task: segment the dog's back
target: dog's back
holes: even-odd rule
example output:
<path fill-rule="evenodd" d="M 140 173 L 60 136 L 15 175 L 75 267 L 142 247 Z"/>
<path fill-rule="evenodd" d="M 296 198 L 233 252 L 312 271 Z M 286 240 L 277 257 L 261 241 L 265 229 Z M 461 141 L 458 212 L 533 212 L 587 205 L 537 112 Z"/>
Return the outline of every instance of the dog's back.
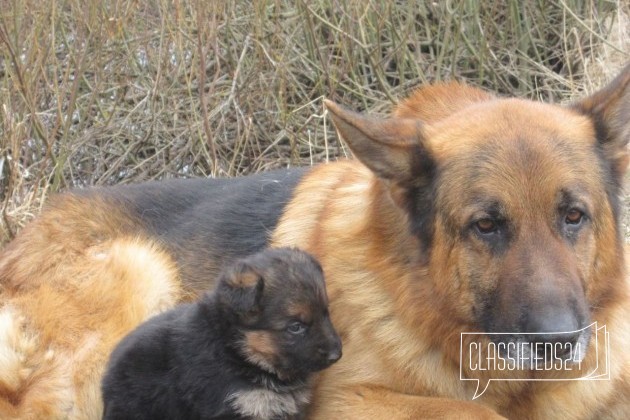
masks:
<path fill-rule="evenodd" d="M 137 325 L 151 316 L 197 295 L 211 285 L 223 264 L 263 248 L 295 186 L 304 173 L 303 169 L 270 172 L 253 177 L 224 180 L 177 180 L 139 185 L 82 190 L 53 197 L 41 216 L 24 229 L 0 254 L 0 323 L 0 418 L 95 418 L 101 415 L 99 384 L 106 358 L 116 342 Z"/>
<path fill-rule="evenodd" d="M 129 220 L 133 220 L 133 227 L 128 230 L 140 230 L 140 234 L 157 239 L 174 258 L 185 286 L 196 294 L 206 289 L 216 277 L 222 267 L 237 258 L 255 253 L 267 245 L 269 235 L 274 229 L 285 205 L 291 200 L 293 190 L 309 168 L 293 168 L 262 173 L 246 177 L 227 179 L 198 179 L 170 180 L 109 188 L 89 189 L 77 192 L 83 198 L 101 200 L 111 211 L 120 213 L 120 223 L 130 225 Z"/>

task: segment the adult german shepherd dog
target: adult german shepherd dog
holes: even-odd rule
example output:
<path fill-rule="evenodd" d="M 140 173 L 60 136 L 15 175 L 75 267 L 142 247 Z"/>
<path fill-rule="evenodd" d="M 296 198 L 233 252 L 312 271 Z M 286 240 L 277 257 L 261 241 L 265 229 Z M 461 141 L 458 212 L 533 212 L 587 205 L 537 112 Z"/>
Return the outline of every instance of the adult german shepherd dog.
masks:
<path fill-rule="evenodd" d="M 46 211 L 3 250 L 0 259 L 0 418 L 98 418 L 102 411 L 98 386 L 109 353 L 120 338 L 146 318 L 206 290 L 224 264 L 268 246 L 295 246 L 317 256 L 326 274 L 332 319 L 343 341 L 344 358 L 319 376 L 309 416 L 318 419 L 393 419 L 430 417 L 511 418 L 630 418 L 630 305 L 620 221 L 620 191 L 628 162 L 627 145 L 630 135 L 630 65 L 609 86 L 567 107 L 499 97 L 456 82 L 420 88 L 396 107 L 389 119 L 354 113 L 328 101 L 326 105 L 340 134 L 357 159 L 228 180 L 195 179 L 71 192 L 52 198 Z M 483 396 L 472 402 L 475 382 L 460 380 L 460 333 L 470 331 L 513 333 L 492 338 L 501 345 L 522 343 L 527 332 L 545 343 L 584 344 L 577 361 L 585 370 L 610 363 L 610 380 L 531 381 L 535 379 L 573 379 L 576 375 L 527 369 L 510 375 L 530 381 L 494 381 Z M 593 344 L 594 333 L 585 327 L 596 321 L 610 332 L 609 361 Z M 501 372 L 461 370 L 464 378 L 494 378 Z M 568 338 L 555 333 L 574 331 Z"/>

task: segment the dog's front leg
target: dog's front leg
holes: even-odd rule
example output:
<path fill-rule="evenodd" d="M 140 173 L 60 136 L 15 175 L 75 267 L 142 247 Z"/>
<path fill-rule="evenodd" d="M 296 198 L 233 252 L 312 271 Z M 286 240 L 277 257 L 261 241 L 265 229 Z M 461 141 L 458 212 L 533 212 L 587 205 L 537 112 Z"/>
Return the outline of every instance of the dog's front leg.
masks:
<path fill-rule="evenodd" d="M 430 419 L 505 419 L 500 414 L 489 408 L 476 403 L 444 398 L 424 397 L 399 393 L 380 387 L 361 386 L 348 389 L 325 399 L 325 404 L 314 403 L 308 417 L 313 420 L 336 419 L 355 420 L 381 420 Z"/>

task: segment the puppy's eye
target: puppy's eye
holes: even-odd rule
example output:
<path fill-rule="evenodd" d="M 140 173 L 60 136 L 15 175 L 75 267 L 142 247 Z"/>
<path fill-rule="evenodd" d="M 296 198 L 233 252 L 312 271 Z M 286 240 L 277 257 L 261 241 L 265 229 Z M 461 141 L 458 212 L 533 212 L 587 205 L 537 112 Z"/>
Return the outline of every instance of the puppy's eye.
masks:
<path fill-rule="evenodd" d="M 286 330 L 290 333 L 295 335 L 302 334 L 306 331 L 307 327 L 303 323 L 299 322 L 294 322 L 288 326 Z"/>
<path fill-rule="evenodd" d="M 578 225 L 582 222 L 584 214 L 584 213 L 579 210 L 575 209 L 570 209 L 567 213 L 565 217 L 565 223 L 571 225 Z"/>
<path fill-rule="evenodd" d="M 494 220 L 485 218 L 487 219 L 481 219 L 476 222 L 475 221 L 475 226 L 479 233 L 486 235 L 491 234 L 497 231 L 498 227 L 497 224 Z"/>

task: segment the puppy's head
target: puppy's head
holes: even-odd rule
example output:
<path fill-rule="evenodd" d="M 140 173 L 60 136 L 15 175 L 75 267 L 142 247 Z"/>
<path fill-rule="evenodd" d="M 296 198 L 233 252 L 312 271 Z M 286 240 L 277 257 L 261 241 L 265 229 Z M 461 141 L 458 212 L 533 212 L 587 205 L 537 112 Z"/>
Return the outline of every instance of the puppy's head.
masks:
<path fill-rule="evenodd" d="M 565 107 L 515 99 L 502 99 L 456 83 L 421 89 L 400 105 L 391 119 L 372 118 L 346 110 L 330 102 L 325 103 L 338 130 L 359 160 L 375 173 L 377 182 L 409 220 L 410 230 L 419 240 L 418 259 L 429 274 L 421 286 L 430 288 L 437 304 L 444 305 L 461 328 L 514 334 L 501 336 L 497 340 L 520 341 L 537 334 L 536 341 L 580 343 L 583 350 L 588 340 L 587 326 L 620 292 L 623 264 L 619 223 L 619 192 L 628 162 L 627 144 L 630 136 L 630 64 L 609 86 L 573 106 Z"/>
<path fill-rule="evenodd" d="M 229 315 L 239 338 L 238 349 L 248 361 L 284 380 L 303 379 L 307 374 L 326 368 L 341 357 L 341 341 L 333 327 L 328 312 L 328 302 L 322 269 L 318 262 L 307 253 L 294 249 L 281 248 L 267 250 L 239 261 L 224 272 L 220 279 L 217 291 L 218 302 L 224 312 Z"/>

